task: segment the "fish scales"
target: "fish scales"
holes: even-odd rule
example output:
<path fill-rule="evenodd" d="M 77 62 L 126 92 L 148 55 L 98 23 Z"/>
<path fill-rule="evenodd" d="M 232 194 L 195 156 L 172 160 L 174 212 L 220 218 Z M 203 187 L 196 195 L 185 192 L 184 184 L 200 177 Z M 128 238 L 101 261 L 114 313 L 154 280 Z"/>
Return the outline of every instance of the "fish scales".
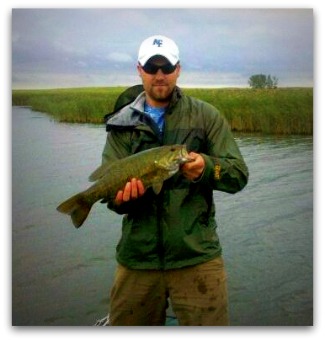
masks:
<path fill-rule="evenodd" d="M 123 188 L 127 182 L 134 178 L 141 179 L 146 189 L 154 183 L 158 183 L 169 177 L 168 175 L 170 171 L 162 168 L 156 167 L 150 155 L 139 155 L 139 157 L 131 159 L 127 158 L 114 163 L 110 166 L 106 167 L 107 173 L 96 183 L 83 192 L 87 197 L 90 202 L 95 202 L 104 198 L 111 198 L 115 197 L 117 192 Z"/>
<path fill-rule="evenodd" d="M 116 161 L 111 164 L 107 163 L 101 166 L 92 173 L 88 180 L 97 182 L 84 191 L 77 194 L 60 204 L 57 208 L 59 212 L 70 215 L 73 223 L 76 228 L 80 227 L 87 217 L 93 204 L 98 201 L 104 199 L 114 199 L 118 191 L 123 189 L 126 183 L 133 178 L 140 179 L 143 183 L 145 189 L 152 187 L 155 193 L 159 194 L 164 181 L 168 179 L 178 171 L 181 164 L 192 161 L 184 145 L 172 145 L 153 148 Z"/>

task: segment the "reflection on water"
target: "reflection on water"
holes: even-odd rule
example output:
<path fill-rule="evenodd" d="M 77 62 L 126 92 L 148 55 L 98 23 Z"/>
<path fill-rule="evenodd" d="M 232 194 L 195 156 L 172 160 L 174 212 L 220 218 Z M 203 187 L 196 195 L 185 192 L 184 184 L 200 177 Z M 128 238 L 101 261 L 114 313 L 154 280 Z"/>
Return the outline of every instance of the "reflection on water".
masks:
<path fill-rule="evenodd" d="M 115 267 L 115 246 L 120 236 L 121 217 L 107 210 L 105 205 L 96 204 L 84 225 L 78 230 L 73 227 L 69 218 L 57 212 L 54 208 L 64 199 L 88 186 L 87 177 L 101 163 L 101 153 L 106 137 L 103 127 L 88 125 L 55 124 L 48 116 L 22 108 L 14 107 L 12 123 L 13 202 L 12 233 L 13 325 L 90 325 L 107 313 L 108 295 Z M 313 142 L 311 137 L 281 137 L 249 135 L 240 135 L 236 138 L 250 170 L 250 182 L 242 192 L 232 195 L 215 191 L 219 235 L 223 246 L 228 275 L 231 321 L 233 325 L 311 325 L 313 320 L 313 261 Z"/>

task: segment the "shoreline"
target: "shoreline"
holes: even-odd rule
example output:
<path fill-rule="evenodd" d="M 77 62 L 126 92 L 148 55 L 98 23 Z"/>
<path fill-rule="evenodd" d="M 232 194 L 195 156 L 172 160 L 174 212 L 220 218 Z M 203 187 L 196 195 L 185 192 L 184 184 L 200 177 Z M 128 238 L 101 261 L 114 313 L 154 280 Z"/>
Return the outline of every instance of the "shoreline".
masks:
<path fill-rule="evenodd" d="M 229 123 L 233 132 L 242 133 L 256 133 L 276 135 L 313 135 L 313 88 L 294 87 L 294 88 L 261 89 L 241 88 L 181 88 L 186 95 L 192 96 L 212 104 L 225 116 Z M 91 87 L 89 88 L 77 88 L 34 90 L 12 90 L 12 105 L 29 106 L 35 111 L 43 112 L 50 115 L 58 122 L 103 124 L 104 115 L 113 111 L 115 102 L 120 95 L 127 87 Z"/>

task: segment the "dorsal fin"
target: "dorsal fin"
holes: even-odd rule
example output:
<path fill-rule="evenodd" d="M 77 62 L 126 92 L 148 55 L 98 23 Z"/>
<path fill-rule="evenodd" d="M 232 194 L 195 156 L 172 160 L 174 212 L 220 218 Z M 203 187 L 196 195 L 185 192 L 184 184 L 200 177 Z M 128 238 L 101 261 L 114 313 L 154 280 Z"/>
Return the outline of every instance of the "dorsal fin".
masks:
<path fill-rule="evenodd" d="M 92 182 L 96 181 L 103 177 L 108 171 L 109 173 L 109 168 L 111 167 L 112 163 L 104 163 L 104 164 L 100 166 L 89 176 L 88 180 Z"/>

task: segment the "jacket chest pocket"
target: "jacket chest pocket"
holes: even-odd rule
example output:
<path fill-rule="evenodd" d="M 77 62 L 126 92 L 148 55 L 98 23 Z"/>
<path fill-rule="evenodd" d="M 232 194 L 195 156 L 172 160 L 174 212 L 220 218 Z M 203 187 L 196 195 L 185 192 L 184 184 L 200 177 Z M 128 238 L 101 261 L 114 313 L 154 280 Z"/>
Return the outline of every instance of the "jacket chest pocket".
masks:
<path fill-rule="evenodd" d="M 205 136 L 203 130 L 204 129 L 195 129 L 191 130 L 185 142 L 189 151 L 191 151 L 199 153 L 201 152 L 205 152 Z"/>
<path fill-rule="evenodd" d="M 150 133 L 146 131 L 140 130 L 134 130 L 131 135 L 131 153 L 133 154 L 152 148 L 157 147 L 160 145 L 158 140 L 157 137 L 155 137 L 153 133 Z"/>
<path fill-rule="evenodd" d="M 168 134 L 167 138 L 168 142 L 167 144 L 186 144 L 188 152 L 189 151 L 198 152 L 196 153 L 204 152 L 206 151 L 205 134 L 203 129 L 199 128 L 194 128 L 190 129 L 178 129 L 173 131 L 169 131 Z"/>

